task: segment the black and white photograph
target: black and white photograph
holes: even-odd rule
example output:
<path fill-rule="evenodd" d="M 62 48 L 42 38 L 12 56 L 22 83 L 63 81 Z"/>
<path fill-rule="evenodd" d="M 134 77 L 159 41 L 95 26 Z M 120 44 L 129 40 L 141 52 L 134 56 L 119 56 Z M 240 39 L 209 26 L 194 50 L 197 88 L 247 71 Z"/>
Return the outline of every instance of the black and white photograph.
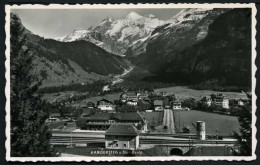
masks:
<path fill-rule="evenodd" d="M 6 137 L 7 161 L 114 161 L 207 160 L 256 160 L 255 150 L 257 141 L 255 124 L 256 120 L 255 72 L 256 44 L 255 38 L 256 32 L 256 9 L 254 4 L 148 4 L 86 5 L 6 5 L 6 82 Z"/>

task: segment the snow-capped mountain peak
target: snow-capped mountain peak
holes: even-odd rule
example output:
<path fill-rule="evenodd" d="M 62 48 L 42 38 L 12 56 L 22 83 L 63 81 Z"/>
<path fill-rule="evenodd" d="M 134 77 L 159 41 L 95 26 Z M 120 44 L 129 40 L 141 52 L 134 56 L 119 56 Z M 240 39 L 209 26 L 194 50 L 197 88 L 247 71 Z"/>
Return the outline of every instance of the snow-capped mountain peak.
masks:
<path fill-rule="evenodd" d="M 81 38 L 86 36 L 89 32 L 90 31 L 82 28 L 79 28 L 75 30 L 70 34 L 62 37 L 56 38 L 56 40 L 66 42 L 70 42 L 75 41 L 81 39 Z"/>
<path fill-rule="evenodd" d="M 196 20 L 201 19 L 207 15 L 207 11 L 210 11 L 214 9 L 212 8 L 188 8 L 190 9 L 185 9 L 181 11 L 170 19 L 168 22 L 168 23 L 172 23 L 174 24 L 182 22 L 188 20 Z"/>
<path fill-rule="evenodd" d="M 69 42 L 77 40 L 85 40 L 93 43 L 100 47 L 101 47 L 110 52 L 120 55 L 124 55 L 128 48 L 128 47 L 133 45 L 134 42 L 140 44 L 146 41 L 149 37 L 154 29 L 159 26 L 164 24 L 164 21 L 160 20 L 152 14 L 150 14 L 143 16 L 135 12 L 130 12 L 125 18 L 121 19 L 114 19 L 108 17 L 102 20 L 98 26 L 92 28 L 84 29 L 77 29 L 67 36 L 56 39 L 57 40 L 65 42 Z"/>
<path fill-rule="evenodd" d="M 152 14 L 147 14 L 149 15 L 145 15 L 145 17 L 150 18 L 158 18 L 156 16 Z"/>
<path fill-rule="evenodd" d="M 137 20 L 141 18 L 142 18 L 144 17 L 135 12 L 130 12 L 126 17 L 126 19 Z"/>
<path fill-rule="evenodd" d="M 112 18 L 106 17 L 108 18 L 103 19 L 102 22 L 113 22 L 115 20 Z"/>

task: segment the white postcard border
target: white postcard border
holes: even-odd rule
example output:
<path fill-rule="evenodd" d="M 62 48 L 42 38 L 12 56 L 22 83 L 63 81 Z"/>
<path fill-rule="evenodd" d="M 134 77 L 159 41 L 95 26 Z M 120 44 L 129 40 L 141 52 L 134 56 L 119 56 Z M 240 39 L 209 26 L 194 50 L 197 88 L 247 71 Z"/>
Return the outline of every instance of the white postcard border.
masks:
<path fill-rule="evenodd" d="M 5 8 L 6 16 L 5 18 L 6 22 L 5 26 L 6 38 L 5 42 L 6 48 L 5 54 L 6 56 L 6 60 L 5 64 L 6 70 L 5 76 L 6 80 L 5 94 L 6 98 L 6 128 L 5 132 L 7 138 L 5 143 L 6 151 L 6 161 L 27 162 L 35 162 L 40 161 L 59 162 L 72 161 L 76 162 L 85 161 L 85 162 L 96 161 L 104 162 L 105 161 L 138 161 L 178 161 L 185 160 L 190 161 L 194 160 L 196 161 L 211 160 L 218 161 L 216 160 L 237 161 L 249 161 L 257 159 L 255 154 L 257 142 L 256 135 L 257 128 L 256 127 L 256 95 L 255 91 L 256 85 L 256 81 L 255 74 L 257 69 L 255 64 L 256 54 L 256 15 L 257 10 L 254 3 L 246 4 L 240 4 L 236 3 L 230 4 L 200 4 L 196 3 L 192 4 L 167 4 L 164 3 L 162 4 L 99 4 L 68 5 L 68 4 L 63 5 L 59 4 L 43 5 L 36 4 L 20 5 L 6 5 Z M 146 156 L 134 157 L 92 157 L 88 156 L 76 157 L 11 157 L 10 152 L 10 97 L 10 13 L 11 9 L 125 9 L 128 8 L 142 9 L 147 8 L 211 8 L 252 8 L 252 47 L 252 54 L 251 63 L 252 75 L 251 73 L 252 81 L 252 156 L 226 156 L 228 157 L 220 156 L 195 156 L 191 157 L 171 156 L 154 156 L 150 157 Z"/>

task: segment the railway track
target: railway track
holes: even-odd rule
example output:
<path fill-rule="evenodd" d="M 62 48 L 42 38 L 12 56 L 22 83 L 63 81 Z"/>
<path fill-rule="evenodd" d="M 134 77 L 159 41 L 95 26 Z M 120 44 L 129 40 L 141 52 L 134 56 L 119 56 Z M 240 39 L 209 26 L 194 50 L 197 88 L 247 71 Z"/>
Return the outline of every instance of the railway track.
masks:
<path fill-rule="evenodd" d="M 140 137 L 140 144 L 158 144 L 183 145 L 193 144 L 200 145 L 209 145 L 228 144 L 232 145 L 235 144 L 236 141 L 228 140 L 204 140 L 190 139 L 168 139 L 164 137 L 152 138 L 154 137 Z M 68 136 L 52 136 L 50 143 L 54 145 L 62 145 L 79 144 L 98 143 L 103 143 L 105 142 L 105 138 L 103 137 L 88 137 Z"/>

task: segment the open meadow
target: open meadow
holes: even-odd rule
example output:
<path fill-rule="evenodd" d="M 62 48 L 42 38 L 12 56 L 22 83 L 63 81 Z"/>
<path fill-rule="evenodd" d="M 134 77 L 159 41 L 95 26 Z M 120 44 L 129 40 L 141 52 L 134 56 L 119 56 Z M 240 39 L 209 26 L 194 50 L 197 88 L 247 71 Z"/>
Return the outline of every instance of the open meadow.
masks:
<path fill-rule="evenodd" d="M 243 99 L 247 99 L 247 95 L 245 93 L 239 92 L 222 92 L 207 90 L 199 90 L 191 89 L 187 87 L 183 86 L 176 86 L 172 87 L 169 87 L 165 88 L 155 89 L 155 92 L 166 92 L 169 94 L 174 94 L 178 97 L 182 99 L 184 99 L 192 97 L 198 100 L 202 99 L 203 96 L 208 96 L 211 94 L 218 93 L 222 93 L 228 97 L 230 99 L 239 99 L 239 98 Z"/>
<path fill-rule="evenodd" d="M 142 116 L 146 119 L 148 127 L 149 128 L 151 127 L 149 126 L 155 125 L 153 126 L 158 126 L 162 124 L 163 120 L 163 113 L 164 115 L 163 111 L 160 111 L 156 112 L 140 112 Z"/>
<path fill-rule="evenodd" d="M 190 111 L 174 111 L 175 119 L 175 124 L 177 128 L 182 130 L 183 126 L 189 125 L 191 129 L 191 133 L 196 133 L 196 129 L 192 124 L 192 122 L 195 126 L 197 121 L 204 121 L 206 125 L 206 134 L 216 135 L 217 130 L 218 131 L 220 136 L 228 136 L 234 132 L 232 131 L 239 131 L 239 123 L 237 117 L 232 116 L 222 115 L 214 113 L 203 112 L 201 111 L 192 110 Z"/>

